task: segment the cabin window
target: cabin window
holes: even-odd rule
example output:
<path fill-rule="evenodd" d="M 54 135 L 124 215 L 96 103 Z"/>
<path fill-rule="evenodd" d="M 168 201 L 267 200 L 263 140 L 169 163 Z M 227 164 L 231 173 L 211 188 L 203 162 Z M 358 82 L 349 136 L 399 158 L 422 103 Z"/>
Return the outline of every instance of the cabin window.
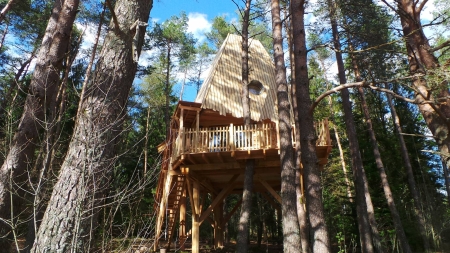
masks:
<path fill-rule="evenodd" d="M 264 92 L 264 88 L 263 84 L 259 81 L 257 80 L 253 80 L 248 84 L 248 88 L 249 92 L 255 95 L 259 95 L 263 93 Z"/>

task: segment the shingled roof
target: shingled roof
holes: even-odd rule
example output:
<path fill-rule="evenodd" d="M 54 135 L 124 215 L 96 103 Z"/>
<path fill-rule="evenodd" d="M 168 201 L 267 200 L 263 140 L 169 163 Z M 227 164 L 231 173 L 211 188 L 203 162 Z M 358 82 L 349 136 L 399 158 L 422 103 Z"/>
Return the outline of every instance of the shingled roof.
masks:
<path fill-rule="evenodd" d="M 230 114 L 235 117 L 239 118 L 243 117 L 243 112 L 241 94 L 242 89 L 241 66 L 242 61 L 241 56 L 241 37 L 237 35 L 229 34 L 221 47 L 214 60 L 209 74 L 205 80 L 194 102 L 202 103 L 201 108 L 206 109 L 211 109 L 217 111 L 222 115 Z M 250 93 L 250 103 L 251 119 L 255 121 L 261 121 L 267 119 L 275 122 L 277 118 L 276 95 L 275 70 L 272 59 L 259 41 L 252 38 L 249 42 L 249 79 L 251 83 L 262 84 L 263 88 L 259 95 Z"/>

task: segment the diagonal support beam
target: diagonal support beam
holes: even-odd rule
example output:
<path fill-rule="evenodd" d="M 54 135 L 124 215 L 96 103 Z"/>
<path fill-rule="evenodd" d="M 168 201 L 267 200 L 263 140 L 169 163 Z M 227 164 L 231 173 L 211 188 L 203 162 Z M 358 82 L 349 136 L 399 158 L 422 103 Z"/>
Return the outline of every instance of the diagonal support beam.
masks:
<path fill-rule="evenodd" d="M 281 204 L 281 198 L 279 194 L 264 180 L 259 177 L 257 178 L 260 183 L 266 188 L 277 201 Z"/>
<path fill-rule="evenodd" d="M 227 224 L 229 220 L 232 216 L 237 210 L 241 205 L 242 203 L 242 197 L 236 204 L 233 208 L 226 216 L 223 220 L 221 225 L 223 228 Z"/>
<path fill-rule="evenodd" d="M 229 180 L 228 185 L 226 188 L 222 189 L 222 190 L 213 201 L 209 207 L 202 213 L 199 220 L 200 224 L 208 217 L 211 212 L 221 200 L 233 190 L 235 185 L 236 180 L 243 174 L 236 174 Z"/>

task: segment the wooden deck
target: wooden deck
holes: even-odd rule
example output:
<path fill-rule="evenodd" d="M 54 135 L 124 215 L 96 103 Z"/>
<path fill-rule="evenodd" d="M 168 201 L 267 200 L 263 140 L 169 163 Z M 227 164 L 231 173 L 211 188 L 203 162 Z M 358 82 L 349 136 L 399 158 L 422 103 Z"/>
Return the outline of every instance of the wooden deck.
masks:
<path fill-rule="evenodd" d="M 190 198 L 190 203 L 195 203 L 194 195 L 198 196 L 200 191 L 215 197 L 213 203 L 207 208 L 202 208 L 200 204 L 196 210 L 199 225 L 204 221 L 209 221 L 213 227 L 216 220 L 209 217 L 220 201 L 229 194 L 242 193 L 245 168 L 247 159 L 255 159 L 254 192 L 260 192 L 268 198 L 273 198 L 281 203 L 281 198 L 278 193 L 281 185 L 281 170 L 279 152 L 279 141 L 276 123 L 261 123 L 245 127 L 241 125 L 218 126 L 201 128 L 183 128 L 177 131 L 173 131 L 171 141 L 161 146 L 159 150 L 164 151 L 164 159 L 155 197 L 155 209 L 158 213 L 156 239 L 161 234 L 165 216 L 167 212 L 167 235 L 169 239 L 173 236 L 177 219 L 180 215 L 180 206 L 184 217 L 186 197 Z M 316 151 L 320 167 L 326 164 L 331 148 L 331 142 L 329 134 L 328 121 L 324 120 L 316 123 Z M 231 216 L 222 220 L 224 226 Z M 181 240 L 188 235 L 186 230 Z M 195 184 L 197 193 L 192 192 Z M 186 221 L 180 218 L 181 224 Z"/>

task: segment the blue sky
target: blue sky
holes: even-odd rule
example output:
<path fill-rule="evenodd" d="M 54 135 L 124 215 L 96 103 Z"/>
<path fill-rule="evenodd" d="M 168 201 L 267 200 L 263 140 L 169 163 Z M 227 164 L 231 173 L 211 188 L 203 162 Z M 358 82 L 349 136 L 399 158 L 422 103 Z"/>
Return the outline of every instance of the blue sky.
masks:
<path fill-rule="evenodd" d="M 188 32 L 192 33 L 199 42 L 202 42 L 206 40 L 204 33 L 210 32 L 213 18 L 217 16 L 225 16 L 228 21 L 231 21 L 237 19 L 236 9 L 237 10 L 236 5 L 230 0 L 157 0 L 153 2 L 153 7 L 150 14 L 150 19 L 154 22 L 162 22 L 173 16 L 178 16 L 183 11 L 186 13 L 189 19 L 188 24 Z M 183 100 L 192 101 L 195 99 L 196 93 L 194 87 L 187 86 L 184 91 Z M 175 94 L 180 89 L 179 85 L 174 86 Z M 242 1 L 238 0 L 236 2 L 240 3 Z"/>
<path fill-rule="evenodd" d="M 205 38 L 203 34 L 206 32 L 210 31 L 212 19 L 217 16 L 225 16 L 227 20 L 231 21 L 237 18 L 236 12 L 237 8 L 235 4 L 230 0 L 214 0 L 216 1 L 208 0 L 158 0 L 154 1 L 153 8 L 151 11 L 150 16 L 153 21 L 162 22 L 170 17 L 179 15 L 182 10 L 188 15 L 189 21 L 189 32 L 193 33 L 196 38 L 202 42 Z"/>

